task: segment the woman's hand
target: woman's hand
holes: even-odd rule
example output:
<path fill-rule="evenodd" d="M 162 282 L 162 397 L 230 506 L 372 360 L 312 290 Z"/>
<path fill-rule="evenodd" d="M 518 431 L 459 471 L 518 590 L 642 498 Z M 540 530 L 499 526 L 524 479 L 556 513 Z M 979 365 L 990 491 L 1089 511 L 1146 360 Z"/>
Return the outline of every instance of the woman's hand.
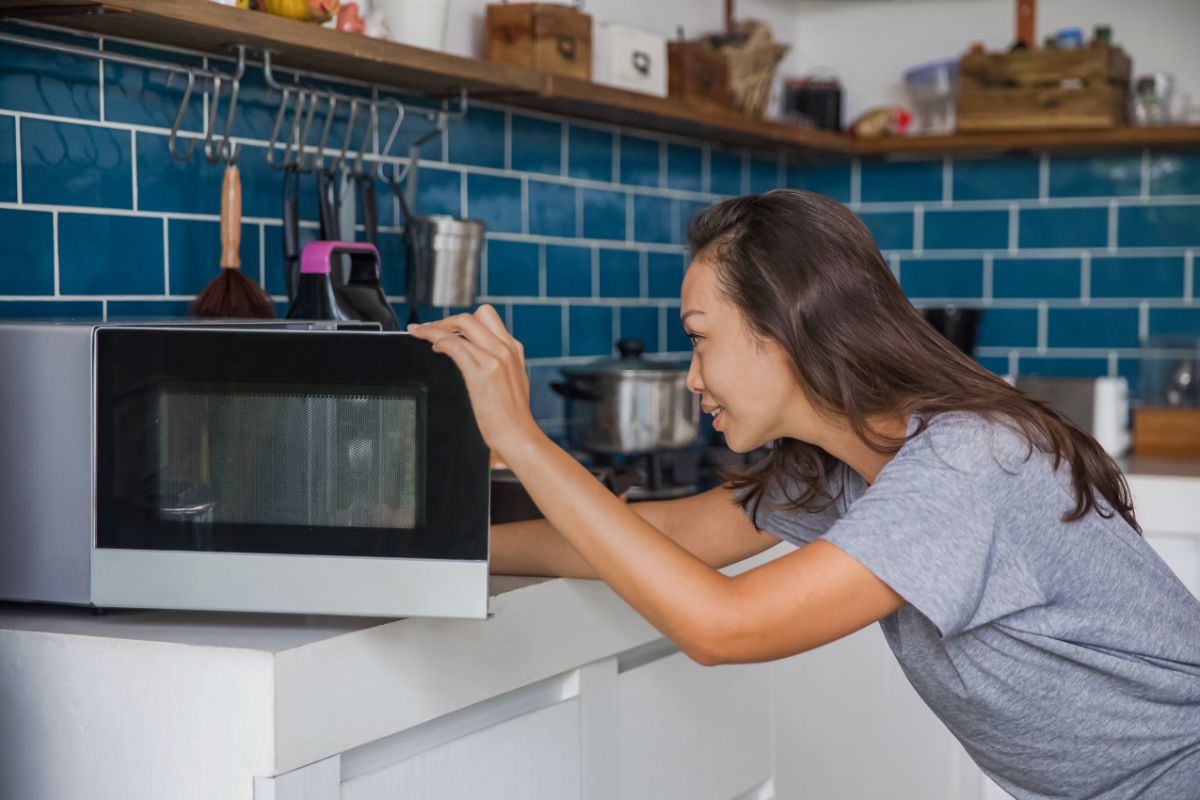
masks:
<path fill-rule="evenodd" d="M 460 369 L 465 380 L 478 426 L 489 447 L 503 458 L 510 448 L 541 433 L 530 411 L 529 387 L 522 344 L 509 334 L 494 307 L 484 303 L 472 314 L 459 314 L 438 321 L 407 327 L 412 336 L 432 342 L 434 351 L 448 355 Z"/>

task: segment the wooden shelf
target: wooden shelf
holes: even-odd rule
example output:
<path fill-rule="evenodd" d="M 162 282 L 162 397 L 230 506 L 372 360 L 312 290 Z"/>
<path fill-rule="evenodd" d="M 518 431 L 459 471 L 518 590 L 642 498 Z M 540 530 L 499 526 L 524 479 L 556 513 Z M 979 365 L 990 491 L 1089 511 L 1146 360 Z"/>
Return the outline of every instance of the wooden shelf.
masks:
<path fill-rule="evenodd" d="M 922 154 L 1054 149 L 1059 150 L 1120 149 L 1162 146 L 1200 147 L 1200 125 L 1178 126 L 1130 127 L 1102 130 L 1009 132 L 884 138 L 856 142 L 854 153 L 861 155 Z"/>
<path fill-rule="evenodd" d="M 112 2 L 82 2 L 78 0 L 0 0 L 0 15 L 37 21 L 82 31 L 229 57 L 234 43 L 272 51 L 275 64 L 331 77 L 362 81 L 428 97 L 454 96 L 465 87 L 473 97 L 595 121 L 698 138 L 723 144 L 800 156 L 880 156 L 1051 149 L 1083 150 L 1163 146 L 1200 146 L 1200 125 L 1089 131 L 1072 131 L 934 136 L 856 141 L 845 135 L 749 117 L 732 111 L 693 107 L 678 100 L 654 97 L 554 75 L 344 33 L 301 22 L 225 6 L 205 0 L 116 0 Z"/>

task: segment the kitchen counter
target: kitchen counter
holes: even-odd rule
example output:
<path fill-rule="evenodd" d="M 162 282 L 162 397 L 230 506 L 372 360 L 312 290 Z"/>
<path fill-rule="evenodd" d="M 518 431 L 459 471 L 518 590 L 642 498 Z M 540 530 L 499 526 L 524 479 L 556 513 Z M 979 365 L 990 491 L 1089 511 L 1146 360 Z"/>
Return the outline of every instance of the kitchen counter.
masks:
<path fill-rule="evenodd" d="M 606 659 L 654 659 L 675 652 L 673 647 L 601 581 L 493 576 L 490 588 L 492 617 L 487 620 L 401 619 L 121 610 L 96 615 L 84 608 L 0 603 L 0 731 L 22 733 L 15 749 L 11 740 L 0 758 L 0 797 L 30 800 L 95 797 L 249 800 L 252 779 L 275 776 L 422 726 L 474 705 L 492 703 L 519 690 L 556 700 L 577 694 L 580 666 Z M 783 544 L 724 570 L 733 575 L 791 550 Z M 46 770 L 72 764 L 50 776 Z"/>

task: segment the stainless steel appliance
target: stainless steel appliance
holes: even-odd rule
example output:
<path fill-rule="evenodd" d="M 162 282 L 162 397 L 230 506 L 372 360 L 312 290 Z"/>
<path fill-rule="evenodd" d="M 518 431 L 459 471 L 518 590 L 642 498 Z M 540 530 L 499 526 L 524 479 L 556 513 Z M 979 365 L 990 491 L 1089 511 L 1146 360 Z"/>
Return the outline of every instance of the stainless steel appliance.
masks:
<path fill-rule="evenodd" d="M 332 323 L 201 324 L 0 323 L 0 598 L 85 605 L 388 616 L 487 617 L 489 481 L 488 449 L 476 427 L 462 376 L 452 362 L 412 336 Z"/>

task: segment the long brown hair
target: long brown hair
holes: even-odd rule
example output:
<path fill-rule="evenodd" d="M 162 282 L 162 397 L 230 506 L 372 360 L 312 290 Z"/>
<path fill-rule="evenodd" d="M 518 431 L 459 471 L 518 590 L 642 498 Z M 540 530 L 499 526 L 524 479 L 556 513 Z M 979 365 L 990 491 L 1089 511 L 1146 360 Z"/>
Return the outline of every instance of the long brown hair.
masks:
<path fill-rule="evenodd" d="M 753 334 L 777 341 L 789 355 L 799 383 L 813 407 L 822 413 L 844 416 L 854 433 L 876 452 L 892 455 L 941 413 L 970 410 L 1023 434 L 1029 444 L 1028 460 L 1035 448 L 1052 456 L 1055 471 L 1064 460 L 1070 464 L 1075 504 L 1062 518 L 1064 522 L 1077 521 L 1094 510 L 1107 519 L 1117 513 L 1140 534 L 1127 484 L 1117 465 L 1095 440 L 1049 406 L 1022 393 L 975 362 L 928 324 L 905 296 L 864 224 L 843 205 L 817 193 L 780 189 L 762 195 L 733 198 L 707 208 L 693 219 L 688 236 L 691 253 L 716 267 L 718 291 L 736 306 Z M 777 440 L 765 459 L 727 475 L 756 522 L 758 508 L 772 482 L 797 485 L 799 496 L 786 498 L 788 508 L 813 510 L 832 502 L 826 483 L 838 460 L 816 445 L 793 439 Z M 918 413 L 918 427 L 907 437 L 889 437 L 871 427 L 869 417 Z"/>

